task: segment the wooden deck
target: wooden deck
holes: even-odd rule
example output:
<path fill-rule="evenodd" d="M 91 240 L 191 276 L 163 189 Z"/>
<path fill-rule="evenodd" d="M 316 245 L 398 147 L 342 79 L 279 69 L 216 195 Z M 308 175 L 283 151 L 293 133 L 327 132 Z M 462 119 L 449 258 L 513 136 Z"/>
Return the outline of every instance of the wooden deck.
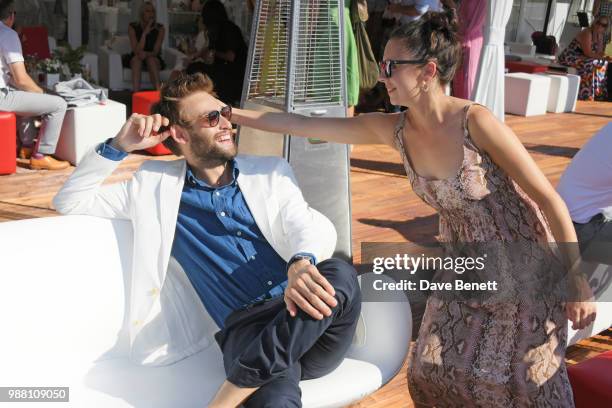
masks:
<path fill-rule="evenodd" d="M 383 146 L 355 146 L 352 153 L 351 172 L 353 234 L 355 262 L 360 262 L 360 242 L 421 242 L 431 238 L 437 231 L 437 217 L 432 209 L 422 203 L 411 190 L 398 154 L 390 148 Z M 578 102 L 577 112 L 565 114 L 550 114 L 528 118 L 507 115 L 506 122 L 517 134 L 551 182 L 555 185 L 571 158 L 596 131 L 612 120 L 612 103 Z M 0 176 L 0 222 L 6 221 L 57 215 L 51 207 L 51 200 L 73 169 L 57 172 L 35 171 L 20 167 L 15 175 Z M 394 379 L 380 390 L 352 407 L 391 407 L 396 408 L 412 406 L 406 384 L 406 365 Z M 584 340 L 568 349 L 566 359 L 568 364 L 574 364 L 606 350 L 612 350 L 612 329 L 601 334 Z M 114 182 L 128 178 L 141 163 L 152 157 L 131 154 L 107 182 Z"/>

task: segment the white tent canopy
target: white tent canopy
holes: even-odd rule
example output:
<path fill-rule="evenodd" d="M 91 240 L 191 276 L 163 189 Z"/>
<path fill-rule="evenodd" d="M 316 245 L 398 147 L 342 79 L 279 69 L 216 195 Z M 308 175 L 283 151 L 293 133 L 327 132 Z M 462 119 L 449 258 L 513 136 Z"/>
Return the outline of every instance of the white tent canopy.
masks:
<path fill-rule="evenodd" d="M 473 100 L 488 107 L 494 113 L 496 117 L 502 121 L 504 120 L 504 69 L 505 65 L 504 52 L 504 46 L 505 28 L 510 16 L 513 4 L 512 0 L 489 0 L 488 5 L 487 16 L 485 23 L 483 32 L 484 36 L 484 42 L 481 54 L 479 68 L 474 91 Z"/>

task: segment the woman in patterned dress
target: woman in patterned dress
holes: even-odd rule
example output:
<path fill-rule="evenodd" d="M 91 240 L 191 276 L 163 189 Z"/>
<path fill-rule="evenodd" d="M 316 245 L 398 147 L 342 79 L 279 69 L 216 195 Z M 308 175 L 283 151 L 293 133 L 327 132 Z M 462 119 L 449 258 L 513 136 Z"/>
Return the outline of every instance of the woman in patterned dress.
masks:
<path fill-rule="evenodd" d="M 582 100 L 591 100 L 604 101 L 608 100 L 607 81 L 607 77 L 606 73 L 609 62 L 609 58 L 605 56 L 605 42 L 604 38 L 610 24 L 610 18 L 607 16 L 599 16 L 593 20 L 591 26 L 581 31 L 558 57 L 558 62 L 563 65 L 576 68 L 581 78 L 578 98 Z"/>
<path fill-rule="evenodd" d="M 545 245 L 550 242 L 576 242 L 576 234 L 566 206 L 513 132 L 483 107 L 444 94 L 444 86 L 451 81 L 462 55 L 452 12 L 451 13 L 426 13 L 420 20 L 405 25 L 395 32 L 386 46 L 380 80 L 385 84 L 393 104 L 407 106 L 406 112 L 397 114 L 373 113 L 360 115 L 355 118 L 310 118 L 298 115 L 234 110 L 234 122 L 268 131 L 353 144 L 386 144 L 398 149 L 414 192 L 440 213 L 440 240 L 447 242 L 525 242 Z M 563 302 L 553 296 L 534 298 L 521 280 L 529 270 L 506 269 L 507 274 L 514 283 L 516 296 L 499 305 L 494 302 L 472 303 L 429 296 L 408 376 L 411 395 L 418 406 L 455 407 L 574 407 L 564 362 L 567 318 L 577 329 L 587 326 L 595 317 L 594 303 L 588 302 Z M 586 284 L 585 278 L 576 278 L 576 283 Z"/>

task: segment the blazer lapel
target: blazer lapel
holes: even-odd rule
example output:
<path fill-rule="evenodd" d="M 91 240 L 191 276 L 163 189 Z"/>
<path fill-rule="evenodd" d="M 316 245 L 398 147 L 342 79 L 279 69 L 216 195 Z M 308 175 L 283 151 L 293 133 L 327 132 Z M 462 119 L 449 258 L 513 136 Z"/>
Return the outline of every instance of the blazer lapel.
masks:
<path fill-rule="evenodd" d="M 186 160 L 178 160 L 169 165 L 168 171 L 164 172 L 161 178 L 159 195 L 160 215 L 160 223 L 163 255 L 161 259 L 163 263 L 161 270 L 164 275 L 159 281 L 163 283 L 169 261 L 175 232 L 180 200 L 186 172 Z"/>

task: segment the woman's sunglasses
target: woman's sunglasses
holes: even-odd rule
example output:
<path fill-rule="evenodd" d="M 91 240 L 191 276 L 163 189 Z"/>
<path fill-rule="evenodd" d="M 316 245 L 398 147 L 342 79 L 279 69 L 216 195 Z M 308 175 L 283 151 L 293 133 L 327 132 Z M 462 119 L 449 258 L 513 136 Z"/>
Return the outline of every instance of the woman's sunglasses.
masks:
<path fill-rule="evenodd" d="M 605 28 L 609 27 L 608 26 L 608 23 L 606 22 L 598 21 L 597 24 L 602 27 Z"/>
<path fill-rule="evenodd" d="M 425 64 L 428 61 L 424 60 L 384 60 L 379 63 L 380 70 L 384 73 L 386 78 L 391 78 L 393 71 L 393 67 L 396 65 L 408 64 L 417 65 Z"/>

